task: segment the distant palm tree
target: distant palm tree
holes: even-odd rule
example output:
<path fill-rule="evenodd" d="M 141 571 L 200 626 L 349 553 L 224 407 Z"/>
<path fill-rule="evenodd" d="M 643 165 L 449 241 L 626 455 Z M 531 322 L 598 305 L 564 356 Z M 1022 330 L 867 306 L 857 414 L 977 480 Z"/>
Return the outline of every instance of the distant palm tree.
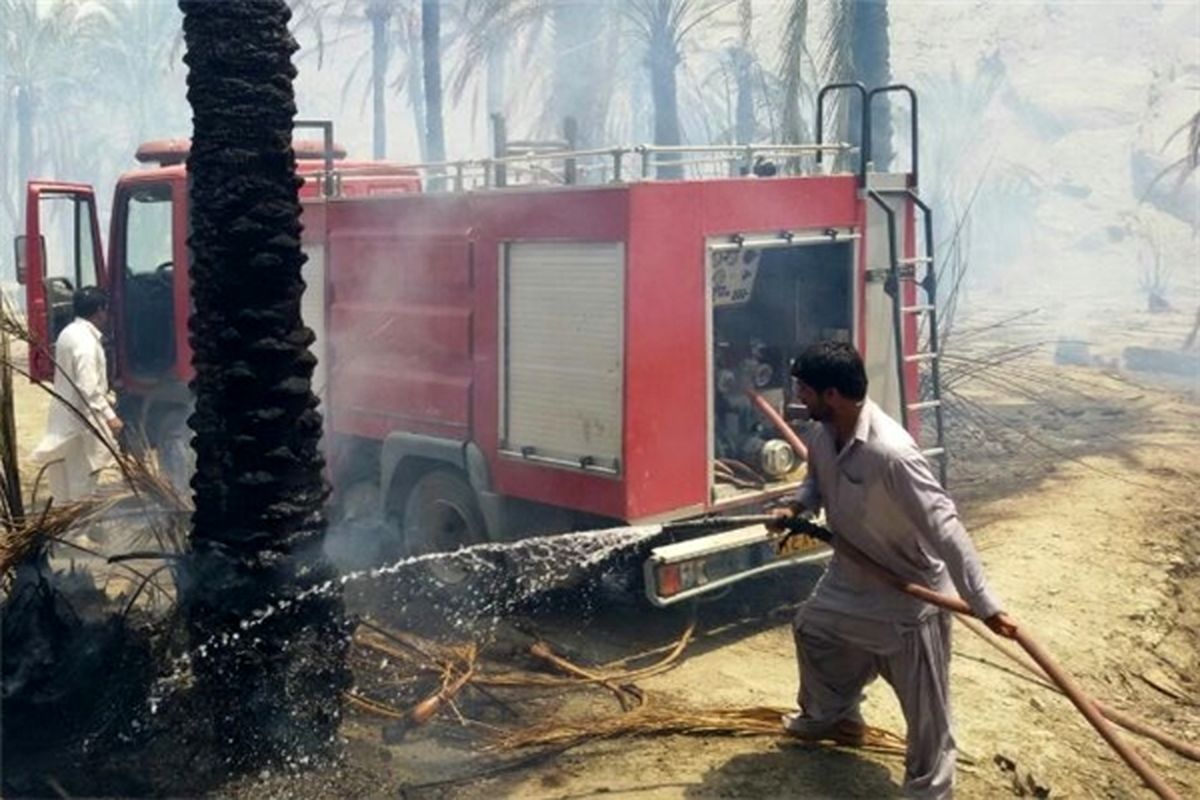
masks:
<path fill-rule="evenodd" d="M 441 0 L 421 0 L 421 41 L 423 89 L 425 118 L 425 158 L 432 163 L 445 161 L 445 140 L 443 114 L 442 53 L 441 13 Z"/>
<path fill-rule="evenodd" d="M 752 42 L 753 20 L 753 8 L 751 0 L 738 0 L 738 43 L 735 50 L 736 106 L 735 142 L 744 144 L 754 142 L 756 130 L 753 69 L 755 61 Z"/>
<path fill-rule="evenodd" d="M 370 63 L 370 76 L 366 84 L 371 98 L 373 137 L 373 157 L 382 159 L 388 156 L 388 114 L 386 96 L 387 88 L 400 89 L 408 96 L 423 162 L 444 160 L 442 55 L 449 38 L 443 29 L 443 13 L 448 8 L 457 12 L 457 6 L 444 7 L 439 0 L 294 0 L 288 0 L 296 16 L 295 28 L 310 31 L 316 39 L 316 51 L 319 65 L 323 63 L 327 46 L 332 42 L 344 43 L 355 36 L 354 28 L 365 23 L 370 32 L 370 45 L 351 67 L 343 89 L 345 95 L 358 80 L 364 65 Z"/>
<path fill-rule="evenodd" d="M 284 0 L 179 0 L 184 14 L 188 94 L 195 124 L 189 160 L 193 312 L 188 324 L 193 351 L 195 412 L 190 421 L 196 458 L 192 539 L 180 599 L 193 647 L 193 672 L 224 754 L 235 767 L 259 766 L 291 756 L 321 754 L 332 748 L 340 717 L 340 696 L 348 681 L 345 660 L 348 644 L 337 585 L 321 556 L 326 488 L 319 445 L 322 423 L 310 382 L 315 362 L 309 348 L 314 336 L 301 320 L 300 204 L 291 139 L 295 111 L 291 57 L 297 47 L 287 28 L 290 13 Z M 266 608 L 273 612 L 248 632 L 240 627 Z"/>
<path fill-rule="evenodd" d="M 389 57 L 389 39 L 388 30 L 393 11 L 392 0 L 366 0 L 365 15 L 370 24 L 372 33 L 372 63 L 371 82 L 373 105 L 373 158 L 381 160 L 386 157 L 387 145 L 385 95 L 384 91 L 386 82 Z"/>
<path fill-rule="evenodd" d="M 0 0 L 0 138 L 0 201 L 10 224 L 16 226 L 21 218 L 25 183 L 40 169 L 54 169 L 71 160 L 71 154 L 79 150 L 78 133 L 65 124 L 73 106 L 89 98 L 94 89 L 83 59 L 91 46 L 111 34 L 97 8 L 78 0 Z"/>
<path fill-rule="evenodd" d="M 731 0 L 627 0 L 622 11 L 632 24 L 633 31 L 645 47 L 645 61 L 649 74 L 654 116 L 654 144 L 673 146 L 683 144 L 678 99 L 677 70 L 683 59 L 684 42 L 692 31 L 729 4 Z M 665 162 L 676 160 L 668 156 L 659 159 L 658 176 L 665 178 L 678 178 L 682 176 L 682 168 Z"/>
<path fill-rule="evenodd" d="M 288 0 L 295 16 L 294 28 L 309 30 L 315 35 L 319 67 L 323 63 L 332 25 L 334 29 L 332 36 L 335 41 L 347 37 L 342 29 L 365 23 L 369 28 L 371 45 L 362 55 L 369 59 L 371 67 L 368 85 L 372 102 L 372 150 L 374 159 L 384 159 L 387 155 L 387 113 L 386 93 L 389 71 L 392 65 L 394 25 L 402 30 L 410 11 L 400 0 Z M 359 63 L 350 72 L 346 88 L 359 75 Z"/>
<path fill-rule="evenodd" d="M 123 164 L 131 144 L 175 134 L 177 124 L 187 124 L 187 106 L 183 95 L 182 44 L 182 16 L 177 6 L 168 2 L 147 2 L 143 0 L 108 0 L 95 8 L 97 14 L 104 20 L 106 35 L 98 37 L 88 45 L 84 57 L 91 65 L 95 73 L 109 79 L 94 82 L 98 97 L 110 107 L 123 109 L 117 120 L 128 129 L 128 138 L 124 143 Z"/>
<path fill-rule="evenodd" d="M 801 116 L 801 94 L 812 82 L 805 79 L 804 63 L 807 56 L 808 14 L 809 7 L 808 0 L 790 0 L 786 13 L 784 29 L 780 47 L 780 91 L 782 95 L 781 128 L 781 142 L 788 144 L 798 144 L 809 140 L 810 136 Z"/>
<path fill-rule="evenodd" d="M 823 42 L 823 79 L 827 82 L 859 81 L 870 89 L 891 83 L 887 0 L 838 0 L 831 10 L 830 23 Z M 891 165 L 894 153 L 892 141 L 893 137 L 889 99 L 885 95 L 875 103 L 871 121 L 872 130 L 871 157 L 877 170 L 886 171 Z M 861 115 L 856 101 L 842 102 L 848 95 L 841 95 L 834 106 L 842 110 L 836 115 L 837 125 L 835 138 L 858 145 Z"/>

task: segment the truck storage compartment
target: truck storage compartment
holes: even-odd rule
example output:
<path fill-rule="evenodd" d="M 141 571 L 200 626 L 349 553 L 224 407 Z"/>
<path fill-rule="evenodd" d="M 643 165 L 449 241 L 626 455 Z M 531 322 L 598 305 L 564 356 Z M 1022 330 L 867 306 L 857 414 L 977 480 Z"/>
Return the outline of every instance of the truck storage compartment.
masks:
<path fill-rule="evenodd" d="M 793 484 L 803 478 L 803 463 L 778 430 L 755 406 L 752 394 L 758 394 L 782 415 L 790 395 L 790 362 L 807 345 L 824 337 L 851 341 L 853 312 L 852 282 L 854 243 L 821 237 L 810 243 L 787 245 L 788 238 L 773 246 L 710 245 L 712 411 L 710 415 L 713 502 Z"/>

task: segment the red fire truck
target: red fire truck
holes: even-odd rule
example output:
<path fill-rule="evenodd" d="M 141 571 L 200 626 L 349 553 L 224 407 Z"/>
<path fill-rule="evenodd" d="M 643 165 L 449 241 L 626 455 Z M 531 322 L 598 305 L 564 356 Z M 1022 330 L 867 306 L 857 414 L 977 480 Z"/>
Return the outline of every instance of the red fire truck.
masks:
<path fill-rule="evenodd" d="M 410 553 L 539 533 L 660 522 L 757 509 L 794 491 L 803 475 L 802 448 L 781 418 L 790 400 L 789 361 L 804 345 L 826 336 L 854 342 L 865 355 L 874 399 L 924 439 L 929 457 L 942 457 L 930 211 L 917 197 L 917 99 L 909 88 L 836 84 L 818 94 L 818 132 L 830 98 L 841 95 L 862 105 L 861 147 L 825 142 L 788 146 L 638 147 L 580 151 L 509 148 L 491 159 L 414 167 L 348 160 L 332 143 L 332 125 L 317 122 L 323 142 L 296 145 L 304 211 L 304 317 L 317 336 L 315 389 L 322 399 L 332 474 L 343 517 L 372 516 Z M 111 292 L 113 366 L 122 417 L 176 468 L 187 452 L 190 363 L 186 140 L 144 144 L 137 155 L 145 166 L 120 177 L 113 198 L 108 257 L 103 256 L 93 190 L 85 185 L 40 181 L 28 185 L 26 233 L 17 242 L 19 280 L 25 285 L 29 324 L 39 344 L 31 350 L 31 370 L 38 380 L 52 377 L 52 341 L 70 319 L 73 288 L 99 284 Z M 779 556 L 761 526 L 658 545 L 644 564 L 648 597 L 664 606 L 774 567 L 825 555 L 819 548 Z M 906 94 L 912 111 L 910 167 L 902 173 L 877 173 L 870 164 L 870 111 L 877 100 Z"/>

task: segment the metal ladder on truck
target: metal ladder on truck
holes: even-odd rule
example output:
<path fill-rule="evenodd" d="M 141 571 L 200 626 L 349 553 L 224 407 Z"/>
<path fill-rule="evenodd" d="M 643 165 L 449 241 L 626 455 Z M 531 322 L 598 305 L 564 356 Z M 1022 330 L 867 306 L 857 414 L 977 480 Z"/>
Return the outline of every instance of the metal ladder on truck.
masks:
<path fill-rule="evenodd" d="M 817 143 L 821 145 L 824 97 L 831 91 L 850 90 L 859 96 L 861 112 L 859 188 L 884 211 L 888 233 L 888 268 L 883 287 L 891 300 L 902 426 L 909 430 L 913 414 L 933 413 L 934 445 L 921 449 L 924 456 L 938 459 L 940 482 L 946 486 L 948 466 L 940 369 L 940 348 L 937 307 L 937 275 L 934 251 L 932 212 L 916 193 L 918 182 L 918 101 L 915 91 L 907 85 L 895 84 L 867 90 L 861 83 L 828 84 L 819 91 L 817 107 Z M 877 98 L 895 92 L 907 93 L 910 102 L 911 146 L 911 165 L 904 189 L 869 188 L 866 169 L 870 161 L 872 112 Z M 922 213 L 923 254 L 908 259 L 899 254 L 896 214 L 885 198 L 890 195 L 903 197 Z M 918 388 L 916 400 L 909 400 L 907 373 L 909 365 L 916 365 Z M 915 320 L 915 340 L 909 353 L 905 340 L 909 320 Z M 919 291 L 913 304 L 905 304 L 906 283 L 913 283 Z"/>

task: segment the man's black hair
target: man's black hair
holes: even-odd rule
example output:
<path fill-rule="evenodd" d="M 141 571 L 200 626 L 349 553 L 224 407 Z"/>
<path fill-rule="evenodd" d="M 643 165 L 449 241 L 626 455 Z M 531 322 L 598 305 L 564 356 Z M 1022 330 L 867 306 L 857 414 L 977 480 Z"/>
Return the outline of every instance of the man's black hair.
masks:
<path fill-rule="evenodd" d="M 97 287 L 82 287 L 73 294 L 73 305 L 75 317 L 89 319 L 99 311 L 108 308 L 108 297 L 105 291 Z"/>
<path fill-rule="evenodd" d="M 868 381 L 861 355 L 848 343 L 830 340 L 823 340 L 809 346 L 792 363 L 792 376 L 818 392 L 833 388 L 849 400 L 862 401 L 866 396 Z"/>

